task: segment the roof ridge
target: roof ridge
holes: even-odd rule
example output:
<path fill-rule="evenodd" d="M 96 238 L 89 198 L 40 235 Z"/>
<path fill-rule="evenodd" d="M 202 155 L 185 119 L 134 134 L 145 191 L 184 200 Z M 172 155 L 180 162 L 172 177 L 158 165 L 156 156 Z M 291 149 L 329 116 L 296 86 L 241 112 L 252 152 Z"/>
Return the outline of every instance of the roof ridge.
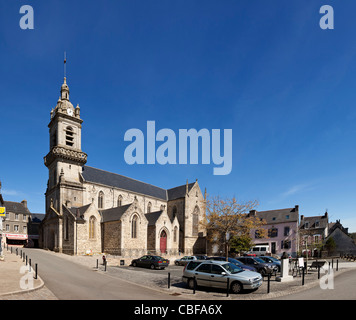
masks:
<path fill-rule="evenodd" d="M 152 184 L 136 179 L 113 172 L 112 172 L 105 170 L 97 168 L 90 166 L 85 166 L 83 167 L 88 167 L 93 169 L 98 170 L 109 173 L 110 174 L 114 174 L 128 179 L 132 180 L 148 185 L 167 191 L 167 189 L 162 188 Z"/>

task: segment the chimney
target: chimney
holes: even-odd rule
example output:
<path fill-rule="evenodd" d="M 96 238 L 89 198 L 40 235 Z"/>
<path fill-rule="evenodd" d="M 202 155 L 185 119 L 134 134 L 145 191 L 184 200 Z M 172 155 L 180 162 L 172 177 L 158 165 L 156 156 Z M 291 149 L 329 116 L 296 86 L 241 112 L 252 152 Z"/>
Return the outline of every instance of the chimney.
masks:
<path fill-rule="evenodd" d="M 250 210 L 249 215 L 250 216 L 256 216 L 256 212 L 258 211 L 255 210 Z"/>
<path fill-rule="evenodd" d="M 299 205 L 295 205 L 295 212 L 298 212 L 299 210 Z"/>
<path fill-rule="evenodd" d="M 27 207 L 27 200 L 22 200 L 21 202 L 26 209 Z"/>
<path fill-rule="evenodd" d="M 300 218 L 302 221 L 304 219 L 304 215 L 301 215 Z"/>
<path fill-rule="evenodd" d="M 324 215 L 324 218 L 328 218 L 328 212 L 326 211 Z"/>

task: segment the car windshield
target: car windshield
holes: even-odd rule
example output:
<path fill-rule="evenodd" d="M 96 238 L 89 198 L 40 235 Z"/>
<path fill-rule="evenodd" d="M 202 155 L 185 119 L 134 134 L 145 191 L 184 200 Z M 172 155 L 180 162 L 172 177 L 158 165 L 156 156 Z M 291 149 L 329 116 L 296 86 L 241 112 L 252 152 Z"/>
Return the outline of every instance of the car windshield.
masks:
<path fill-rule="evenodd" d="M 239 261 L 233 258 L 229 258 L 229 262 L 234 263 L 232 264 L 242 265 L 242 262 Z"/>
<path fill-rule="evenodd" d="M 271 261 L 279 262 L 279 260 L 273 257 L 269 257 L 269 259 L 273 260 Z"/>
<path fill-rule="evenodd" d="M 243 269 L 239 267 L 232 263 L 227 263 L 222 265 L 226 270 L 232 274 L 238 273 L 243 271 Z"/>
<path fill-rule="evenodd" d="M 263 261 L 263 260 L 259 258 L 255 258 L 254 260 L 260 263 L 265 263 L 265 261 Z"/>

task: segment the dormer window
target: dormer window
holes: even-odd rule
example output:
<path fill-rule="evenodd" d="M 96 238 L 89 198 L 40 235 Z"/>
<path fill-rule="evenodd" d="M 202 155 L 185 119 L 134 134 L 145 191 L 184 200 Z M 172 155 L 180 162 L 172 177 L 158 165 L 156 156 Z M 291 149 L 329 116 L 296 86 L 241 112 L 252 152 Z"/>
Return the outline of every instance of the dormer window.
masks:
<path fill-rule="evenodd" d="M 72 128 L 68 126 L 66 129 L 66 145 L 72 147 L 74 144 L 74 132 Z"/>

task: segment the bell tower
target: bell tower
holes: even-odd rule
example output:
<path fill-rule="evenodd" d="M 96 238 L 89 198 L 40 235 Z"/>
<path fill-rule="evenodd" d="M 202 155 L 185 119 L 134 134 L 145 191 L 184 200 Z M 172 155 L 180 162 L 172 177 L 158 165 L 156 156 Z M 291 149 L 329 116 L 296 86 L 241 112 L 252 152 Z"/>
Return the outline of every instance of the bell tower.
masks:
<path fill-rule="evenodd" d="M 81 150 L 81 130 L 83 121 L 80 117 L 80 109 L 78 104 L 75 109 L 69 99 L 69 88 L 65 77 L 61 87 L 60 96 L 55 107 L 51 112 L 51 118 L 48 125 L 49 131 L 49 152 L 44 158 L 44 165 L 48 168 L 49 174 L 46 193 L 46 211 L 52 208 L 60 215 L 62 214 L 62 205 L 69 207 L 78 207 L 83 205 L 83 188 L 81 178 L 82 166 L 87 162 L 87 154 Z"/>

